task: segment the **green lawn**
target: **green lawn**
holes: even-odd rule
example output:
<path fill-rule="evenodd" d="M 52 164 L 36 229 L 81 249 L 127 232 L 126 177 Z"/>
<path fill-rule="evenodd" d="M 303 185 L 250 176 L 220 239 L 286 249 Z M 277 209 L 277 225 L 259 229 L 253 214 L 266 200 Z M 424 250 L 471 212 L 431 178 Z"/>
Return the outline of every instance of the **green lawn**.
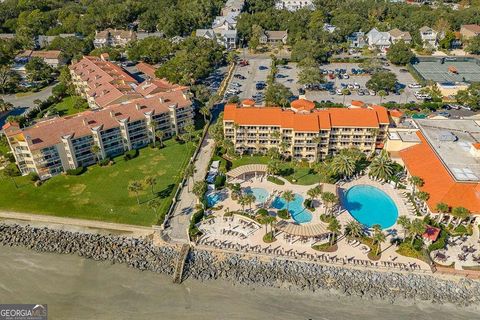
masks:
<path fill-rule="evenodd" d="M 92 166 L 83 174 L 79 176 L 60 175 L 48 180 L 41 187 L 35 187 L 28 177 L 15 178 L 20 186 L 17 190 L 11 180 L 4 180 L 0 185 L 0 209 L 8 210 L 105 221 L 148 226 L 157 223 L 161 214 L 165 214 L 168 209 L 172 197 L 182 177 L 181 173 L 194 149 L 192 144 L 181 144 L 169 139 L 166 143 L 166 147 L 160 150 L 147 147 L 141 150 L 138 157 L 127 162 L 121 157 L 116 158 L 114 165 L 107 167 Z M 157 184 L 154 189 L 155 195 L 151 194 L 150 187 L 146 186 L 140 194 L 141 205 L 137 205 L 135 194 L 128 191 L 128 184 L 133 181 L 141 181 L 150 176 L 157 176 Z M 152 209 L 148 207 L 147 202 L 156 197 L 160 198 L 162 205 L 155 215 Z"/>
<path fill-rule="evenodd" d="M 43 112 L 39 113 L 39 117 L 40 116 L 52 109 L 57 109 L 58 111 L 59 116 L 64 116 L 71 115 L 84 111 L 88 109 L 88 106 L 86 102 L 84 103 L 84 107 L 79 109 L 74 107 L 76 102 L 79 100 L 84 100 L 80 97 L 76 96 L 68 96 L 70 97 L 65 97 L 63 100 L 58 103 L 53 105 L 47 109 Z"/>
<path fill-rule="evenodd" d="M 319 178 L 317 174 L 312 171 L 308 166 L 308 164 L 294 165 L 290 162 L 285 162 L 282 166 L 283 172 L 279 175 L 293 183 L 301 185 L 310 185 L 315 184 L 319 182 Z M 241 166 L 251 164 L 268 164 L 271 160 L 270 158 L 263 156 L 254 156 L 246 155 L 242 157 L 232 161 L 232 169 Z"/>

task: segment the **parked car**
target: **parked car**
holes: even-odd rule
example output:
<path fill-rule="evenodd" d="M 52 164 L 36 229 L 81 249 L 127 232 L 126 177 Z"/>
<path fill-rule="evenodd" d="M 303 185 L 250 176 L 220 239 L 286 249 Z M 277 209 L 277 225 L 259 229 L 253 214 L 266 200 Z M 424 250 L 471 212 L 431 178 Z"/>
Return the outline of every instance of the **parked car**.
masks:
<path fill-rule="evenodd" d="M 422 86 L 420 84 L 416 83 L 411 83 L 413 84 L 409 84 L 408 87 L 411 88 L 422 88 Z"/>
<path fill-rule="evenodd" d="M 267 67 L 262 65 L 257 68 L 260 70 L 266 70 L 269 68 Z"/>

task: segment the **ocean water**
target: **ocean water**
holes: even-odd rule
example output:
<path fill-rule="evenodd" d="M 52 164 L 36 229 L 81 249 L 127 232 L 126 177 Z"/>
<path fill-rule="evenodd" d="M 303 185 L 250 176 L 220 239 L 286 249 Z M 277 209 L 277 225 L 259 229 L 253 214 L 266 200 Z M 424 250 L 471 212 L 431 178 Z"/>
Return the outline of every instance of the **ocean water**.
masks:
<path fill-rule="evenodd" d="M 49 319 L 241 319 L 313 319 L 323 320 L 338 319 L 373 320 L 434 319 L 439 320 L 480 319 L 479 309 L 460 309 L 450 306 L 421 303 L 413 304 L 407 303 L 393 304 L 363 300 L 353 297 L 341 297 L 333 294 L 290 291 L 286 289 L 260 288 L 237 286 L 221 281 L 202 282 L 189 280 L 180 285 L 172 284 L 170 277 L 149 272 L 143 272 L 119 265 L 89 260 L 73 255 L 61 255 L 35 252 L 24 248 L 0 246 L 0 303 L 48 303 Z"/>

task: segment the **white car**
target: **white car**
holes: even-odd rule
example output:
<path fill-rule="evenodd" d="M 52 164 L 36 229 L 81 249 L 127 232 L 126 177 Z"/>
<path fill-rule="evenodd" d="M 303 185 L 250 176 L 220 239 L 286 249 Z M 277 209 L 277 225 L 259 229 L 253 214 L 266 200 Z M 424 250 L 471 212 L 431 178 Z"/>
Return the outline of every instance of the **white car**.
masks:
<path fill-rule="evenodd" d="M 337 95 L 343 95 L 343 94 L 341 89 L 337 89 L 336 92 Z"/>
<path fill-rule="evenodd" d="M 416 83 L 411 83 L 413 84 L 409 84 L 408 87 L 411 88 L 421 88 L 422 86 L 420 84 Z"/>
<path fill-rule="evenodd" d="M 354 88 L 357 89 L 361 88 L 360 87 L 360 85 L 359 84 L 355 82 L 354 84 Z"/>
<path fill-rule="evenodd" d="M 372 90 L 370 90 L 368 91 L 370 96 L 375 96 L 376 94 L 376 92 Z"/>
<path fill-rule="evenodd" d="M 349 79 L 349 75 L 345 74 L 341 75 L 343 76 L 343 79 Z"/>

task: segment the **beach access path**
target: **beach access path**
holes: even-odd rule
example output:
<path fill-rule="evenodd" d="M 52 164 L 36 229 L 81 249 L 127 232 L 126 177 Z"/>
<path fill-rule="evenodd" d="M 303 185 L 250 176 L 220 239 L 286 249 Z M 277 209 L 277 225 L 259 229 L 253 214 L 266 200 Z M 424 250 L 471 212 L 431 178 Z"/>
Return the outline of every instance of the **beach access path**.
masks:
<path fill-rule="evenodd" d="M 113 231 L 134 237 L 144 237 L 153 234 L 154 230 L 152 227 L 147 227 L 115 223 L 92 220 L 69 218 L 60 217 L 38 214 L 25 213 L 6 211 L 0 211 L 0 220 L 12 220 L 16 222 L 21 221 L 27 222 L 30 224 L 38 226 L 39 225 L 54 229 L 66 229 L 70 231 L 75 228 L 78 231 L 85 231 L 85 228 L 90 229 L 93 231 L 100 229 Z"/>

